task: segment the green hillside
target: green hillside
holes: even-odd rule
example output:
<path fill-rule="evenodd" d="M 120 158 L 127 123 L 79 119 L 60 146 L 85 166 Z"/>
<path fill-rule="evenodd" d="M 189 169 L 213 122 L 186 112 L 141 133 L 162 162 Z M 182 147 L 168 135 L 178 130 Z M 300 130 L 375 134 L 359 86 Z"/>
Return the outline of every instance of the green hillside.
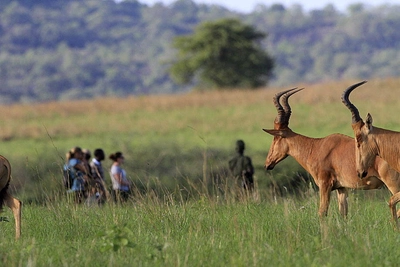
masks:
<path fill-rule="evenodd" d="M 150 7 L 135 0 L 116 1 L 112 0 L 93 1 L 71 0 L 2 0 L 0 6 L 0 104 L 42 102 L 58 100 L 87 99 L 98 97 L 180 93 L 189 91 L 198 84 L 178 86 L 169 78 L 168 69 L 176 54 L 171 44 L 175 37 L 192 33 L 194 28 L 203 22 L 230 17 L 237 18 L 268 35 L 261 45 L 275 60 L 274 78 L 268 86 L 288 86 L 294 83 L 316 83 L 339 80 L 396 77 L 400 76 L 399 36 L 397 32 L 400 27 L 400 5 L 390 5 L 373 8 L 359 4 L 349 6 L 347 12 L 340 12 L 331 4 L 319 10 L 304 11 L 300 4 L 287 7 L 281 4 L 260 5 L 250 14 L 240 14 L 215 5 L 197 4 L 190 0 L 178 0 L 169 5 L 157 4 Z"/>

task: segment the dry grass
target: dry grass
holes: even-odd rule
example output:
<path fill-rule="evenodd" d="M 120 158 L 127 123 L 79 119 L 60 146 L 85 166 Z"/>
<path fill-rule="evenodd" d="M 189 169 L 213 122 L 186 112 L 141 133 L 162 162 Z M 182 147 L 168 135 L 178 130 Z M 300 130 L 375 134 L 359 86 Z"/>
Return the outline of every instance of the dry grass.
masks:
<path fill-rule="evenodd" d="M 234 121 L 248 121 L 246 127 L 253 128 L 255 123 L 265 126 L 272 126 L 272 121 L 276 115 L 276 111 L 270 100 L 276 92 L 289 88 L 270 88 L 259 90 L 237 90 L 205 92 L 196 92 L 179 95 L 146 96 L 123 98 L 100 98 L 92 100 L 87 100 L 63 102 L 55 102 L 25 105 L 0 106 L 0 119 L 2 123 L 2 130 L 0 134 L 0 139 L 5 140 L 17 138 L 43 138 L 48 136 L 76 136 L 112 130 L 123 132 L 138 131 L 139 133 L 149 129 L 156 129 L 162 132 L 162 127 L 173 127 L 180 129 L 185 128 L 189 125 L 201 125 L 200 129 L 206 132 L 211 131 L 220 124 L 224 124 L 224 129 L 234 131 L 236 126 L 225 123 L 230 117 Z M 303 91 L 291 99 L 295 119 L 291 121 L 292 127 L 303 127 L 305 122 L 319 127 L 332 124 L 347 124 L 350 118 L 347 109 L 342 106 L 340 98 L 344 89 L 357 81 L 342 81 L 319 84 L 298 84 L 297 87 L 306 87 Z M 396 125 L 397 116 L 389 114 L 396 114 L 400 111 L 398 93 L 399 78 L 371 80 L 351 94 L 351 100 L 359 107 L 362 117 L 368 112 L 372 113 L 378 125 Z M 175 125 L 165 126 L 172 116 Z M 210 115 L 204 110 L 213 110 L 216 114 Z M 307 109 L 306 114 L 301 110 Z"/>

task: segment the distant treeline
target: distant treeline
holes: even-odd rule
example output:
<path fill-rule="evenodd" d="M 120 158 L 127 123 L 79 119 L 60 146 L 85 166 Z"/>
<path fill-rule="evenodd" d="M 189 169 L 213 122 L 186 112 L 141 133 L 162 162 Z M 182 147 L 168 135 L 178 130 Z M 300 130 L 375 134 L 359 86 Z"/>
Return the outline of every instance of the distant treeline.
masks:
<path fill-rule="evenodd" d="M 173 38 L 179 35 L 190 34 L 197 25 L 203 22 L 228 17 L 236 17 L 268 34 L 262 45 L 271 56 L 275 58 L 276 66 L 270 85 L 285 86 L 302 82 L 316 82 L 341 79 L 365 79 L 400 75 L 400 5 L 369 8 L 361 4 L 350 5 L 345 13 L 339 11 L 331 4 L 322 9 L 305 12 L 299 4 L 288 7 L 280 4 L 258 5 L 253 12 L 246 14 L 237 13 L 216 5 L 197 4 L 190 0 L 179 0 L 169 5 L 157 4 L 150 7 L 135 0 L 116 1 L 110 0 L 1 0 L 0 8 L 0 103 L 31 102 L 95 97 L 100 96 L 118 96 L 184 92 L 194 86 L 177 86 L 170 78 L 167 70 L 175 52 L 171 45 Z"/>

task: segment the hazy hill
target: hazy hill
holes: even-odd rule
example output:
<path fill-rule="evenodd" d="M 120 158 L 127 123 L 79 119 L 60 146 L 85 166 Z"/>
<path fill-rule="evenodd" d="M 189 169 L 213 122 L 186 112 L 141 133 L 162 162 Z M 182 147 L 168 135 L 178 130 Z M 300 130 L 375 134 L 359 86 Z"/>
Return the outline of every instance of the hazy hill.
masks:
<path fill-rule="evenodd" d="M 288 7 L 278 4 L 260 5 L 251 14 L 241 14 L 213 5 L 197 4 L 190 0 L 179 0 L 167 6 L 159 4 L 150 7 L 134 0 L 127 0 L 116 3 L 112 0 L 97 1 L 83 0 L 2 0 L 0 6 L 0 103 L 30 102 L 90 98 L 102 96 L 119 96 L 185 92 L 192 86 L 178 86 L 171 81 L 167 72 L 168 63 L 175 56 L 170 43 L 175 36 L 191 33 L 194 27 L 204 21 L 228 17 L 237 17 L 267 33 L 263 46 L 276 60 L 275 77 L 270 86 L 287 86 L 303 82 L 310 83 L 341 79 L 365 79 L 398 76 L 400 72 L 400 36 L 398 32 L 400 25 L 400 6 L 385 6 L 369 9 L 360 4 L 351 6 L 343 14 L 330 5 L 320 10 L 306 12 L 298 5 Z"/>

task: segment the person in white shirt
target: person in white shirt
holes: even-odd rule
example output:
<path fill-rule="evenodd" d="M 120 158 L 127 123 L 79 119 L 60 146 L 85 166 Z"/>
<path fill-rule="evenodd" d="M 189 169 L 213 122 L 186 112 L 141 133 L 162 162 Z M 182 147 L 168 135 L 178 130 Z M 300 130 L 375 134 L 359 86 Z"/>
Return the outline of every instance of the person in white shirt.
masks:
<path fill-rule="evenodd" d="M 110 174 L 112 182 L 113 189 L 115 194 L 115 201 L 119 202 L 123 202 L 127 200 L 129 198 L 131 183 L 127 178 L 126 172 L 122 167 L 123 162 L 124 164 L 124 157 L 122 153 L 120 152 L 115 152 L 108 157 L 112 160 L 113 160 L 113 163 L 111 167 Z"/>

